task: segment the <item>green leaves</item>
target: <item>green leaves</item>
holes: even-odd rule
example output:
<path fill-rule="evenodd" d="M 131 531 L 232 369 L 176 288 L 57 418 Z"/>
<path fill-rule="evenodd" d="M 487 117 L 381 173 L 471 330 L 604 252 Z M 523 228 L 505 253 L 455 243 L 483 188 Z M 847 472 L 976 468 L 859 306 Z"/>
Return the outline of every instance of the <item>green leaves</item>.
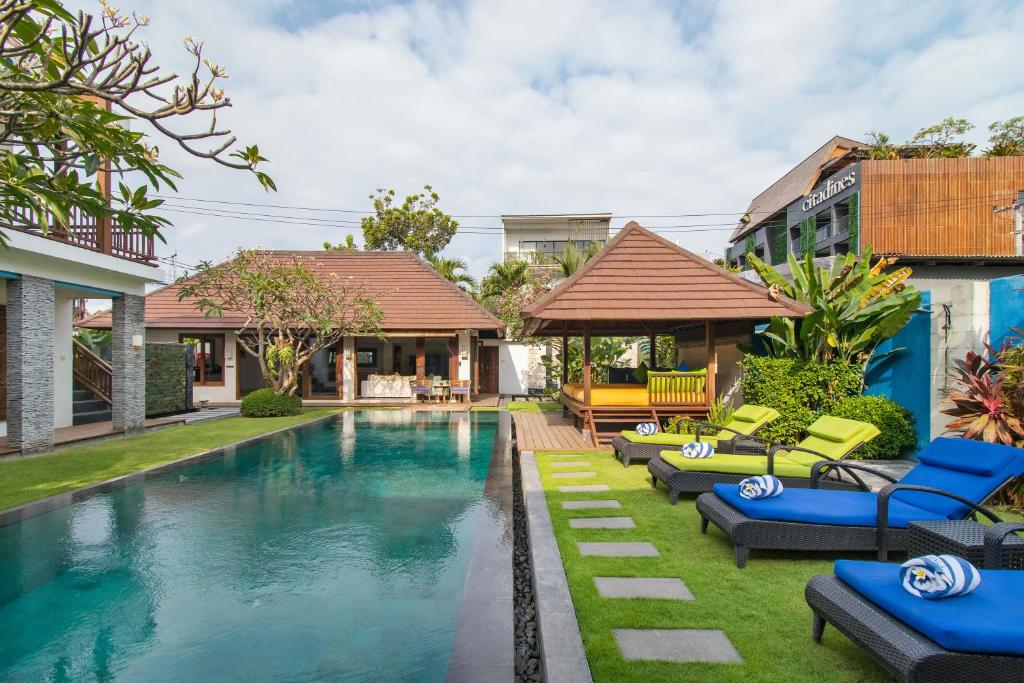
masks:
<path fill-rule="evenodd" d="M 364 236 L 365 250 L 405 250 L 424 255 L 440 253 L 455 235 L 459 223 L 438 208 L 439 196 L 430 185 L 424 185 L 425 193 L 408 195 L 400 206 L 393 204 L 396 194 L 393 189 L 378 188 L 377 194 L 369 197 L 373 202 L 375 215 L 363 218 L 361 224 Z"/>
<path fill-rule="evenodd" d="M 875 267 L 871 267 L 871 251 L 859 258 L 851 254 L 836 259 L 830 269 L 818 268 L 809 252 L 799 261 L 790 253 L 789 263 L 792 280 L 787 279 L 771 266 L 751 255 L 750 262 L 765 285 L 783 293 L 790 298 L 811 305 L 815 310 L 796 323 L 789 319 L 773 318 L 766 329 L 760 333 L 768 351 L 774 356 L 827 362 L 836 358 L 866 366 L 878 345 L 898 333 L 920 306 L 921 294 L 904 283 L 911 274 L 909 267 L 889 272 L 885 268 L 893 263 L 882 259 Z"/>

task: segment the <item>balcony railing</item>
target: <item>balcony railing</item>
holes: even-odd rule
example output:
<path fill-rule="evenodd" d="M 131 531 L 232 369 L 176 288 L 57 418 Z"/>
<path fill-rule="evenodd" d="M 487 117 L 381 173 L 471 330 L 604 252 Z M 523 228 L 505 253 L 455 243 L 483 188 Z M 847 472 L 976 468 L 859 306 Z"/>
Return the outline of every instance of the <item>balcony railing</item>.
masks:
<path fill-rule="evenodd" d="M 71 209 L 66 226 L 60 226 L 52 216 L 48 216 L 49 229 L 44 232 L 35 213 L 28 211 L 19 211 L 14 221 L 6 225 L 1 225 L 0 229 L 11 229 L 74 245 L 86 249 L 141 263 L 152 264 L 156 261 L 153 236 L 144 234 L 138 227 L 125 231 L 120 226 L 108 219 L 100 219 L 88 215 L 78 209 Z"/>

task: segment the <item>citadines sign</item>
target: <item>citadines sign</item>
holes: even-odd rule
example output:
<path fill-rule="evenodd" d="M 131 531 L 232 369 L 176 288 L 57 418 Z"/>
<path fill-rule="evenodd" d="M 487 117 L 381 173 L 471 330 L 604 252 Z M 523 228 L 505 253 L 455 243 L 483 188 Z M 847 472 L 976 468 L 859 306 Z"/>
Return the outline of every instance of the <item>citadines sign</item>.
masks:
<path fill-rule="evenodd" d="M 856 169 L 851 169 L 847 175 L 839 178 L 829 178 L 825 184 L 806 196 L 802 204 L 803 211 L 807 211 L 836 195 L 844 190 L 853 186 L 856 182 Z"/>

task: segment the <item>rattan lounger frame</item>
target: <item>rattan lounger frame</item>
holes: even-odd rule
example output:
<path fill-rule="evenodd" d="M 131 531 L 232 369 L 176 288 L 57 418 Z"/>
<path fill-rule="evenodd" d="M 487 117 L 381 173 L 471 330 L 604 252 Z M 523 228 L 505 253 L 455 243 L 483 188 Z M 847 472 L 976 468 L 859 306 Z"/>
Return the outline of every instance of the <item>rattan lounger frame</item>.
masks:
<path fill-rule="evenodd" d="M 685 421 L 697 424 L 696 437 L 695 441 L 700 441 L 700 437 L 723 429 L 737 435 L 729 439 L 719 439 L 716 451 L 733 454 L 766 454 L 769 443 L 756 435 L 763 425 L 750 434 L 708 422 L 686 418 Z M 625 468 L 634 463 L 646 463 L 659 455 L 660 451 L 678 447 L 670 444 L 657 444 L 633 442 L 620 434 L 613 437 L 611 444 L 615 452 L 615 457 L 620 458 Z"/>
<path fill-rule="evenodd" d="M 845 462 L 817 463 L 812 467 L 811 488 L 818 488 L 822 466 L 869 471 L 893 482 L 880 489 L 877 496 L 877 527 L 816 524 L 753 519 L 737 510 L 713 493 L 704 493 L 697 498 L 696 507 L 701 516 L 701 532 L 705 534 L 711 521 L 729 536 L 733 543 L 737 568 L 745 567 L 750 550 L 843 551 L 877 551 L 879 560 L 885 561 L 889 550 L 902 551 L 907 548 L 910 533 L 904 528 L 888 528 L 888 502 L 893 493 L 900 490 L 925 492 L 953 499 L 998 523 L 1001 519 L 981 506 L 954 494 L 934 488 L 894 483 L 893 478 L 857 463 Z"/>
<path fill-rule="evenodd" d="M 819 575 L 811 578 L 805 589 L 805 598 L 813 613 L 812 638 L 820 644 L 825 625 L 830 624 L 856 644 L 867 651 L 885 668 L 903 682 L 944 683 L 948 681 L 968 681 L 987 682 L 1024 680 L 1024 657 L 965 653 L 948 650 L 891 616 L 833 575 Z M 999 559 L 1003 540 L 1009 533 L 1024 529 L 1024 523 L 1001 523 L 987 529 L 985 535 L 985 556 L 996 558 L 993 562 L 985 561 L 988 568 L 1002 568 Z"/>

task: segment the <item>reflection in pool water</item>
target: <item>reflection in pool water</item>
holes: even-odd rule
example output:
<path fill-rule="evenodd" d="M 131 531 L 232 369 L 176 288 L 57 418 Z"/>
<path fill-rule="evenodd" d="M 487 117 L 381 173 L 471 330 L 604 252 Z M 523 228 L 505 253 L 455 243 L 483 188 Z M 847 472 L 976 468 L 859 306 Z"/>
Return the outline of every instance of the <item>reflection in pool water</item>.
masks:
<path fill-rule="evenodd" d="M 464 580 L 496 429 L 495 415 L 371 411 L 343 414 L 339 419 L 288 432 L 217 458 L 0 529 L 0 678 L 7 680 L 439 680 L 447 667 Z"/>

